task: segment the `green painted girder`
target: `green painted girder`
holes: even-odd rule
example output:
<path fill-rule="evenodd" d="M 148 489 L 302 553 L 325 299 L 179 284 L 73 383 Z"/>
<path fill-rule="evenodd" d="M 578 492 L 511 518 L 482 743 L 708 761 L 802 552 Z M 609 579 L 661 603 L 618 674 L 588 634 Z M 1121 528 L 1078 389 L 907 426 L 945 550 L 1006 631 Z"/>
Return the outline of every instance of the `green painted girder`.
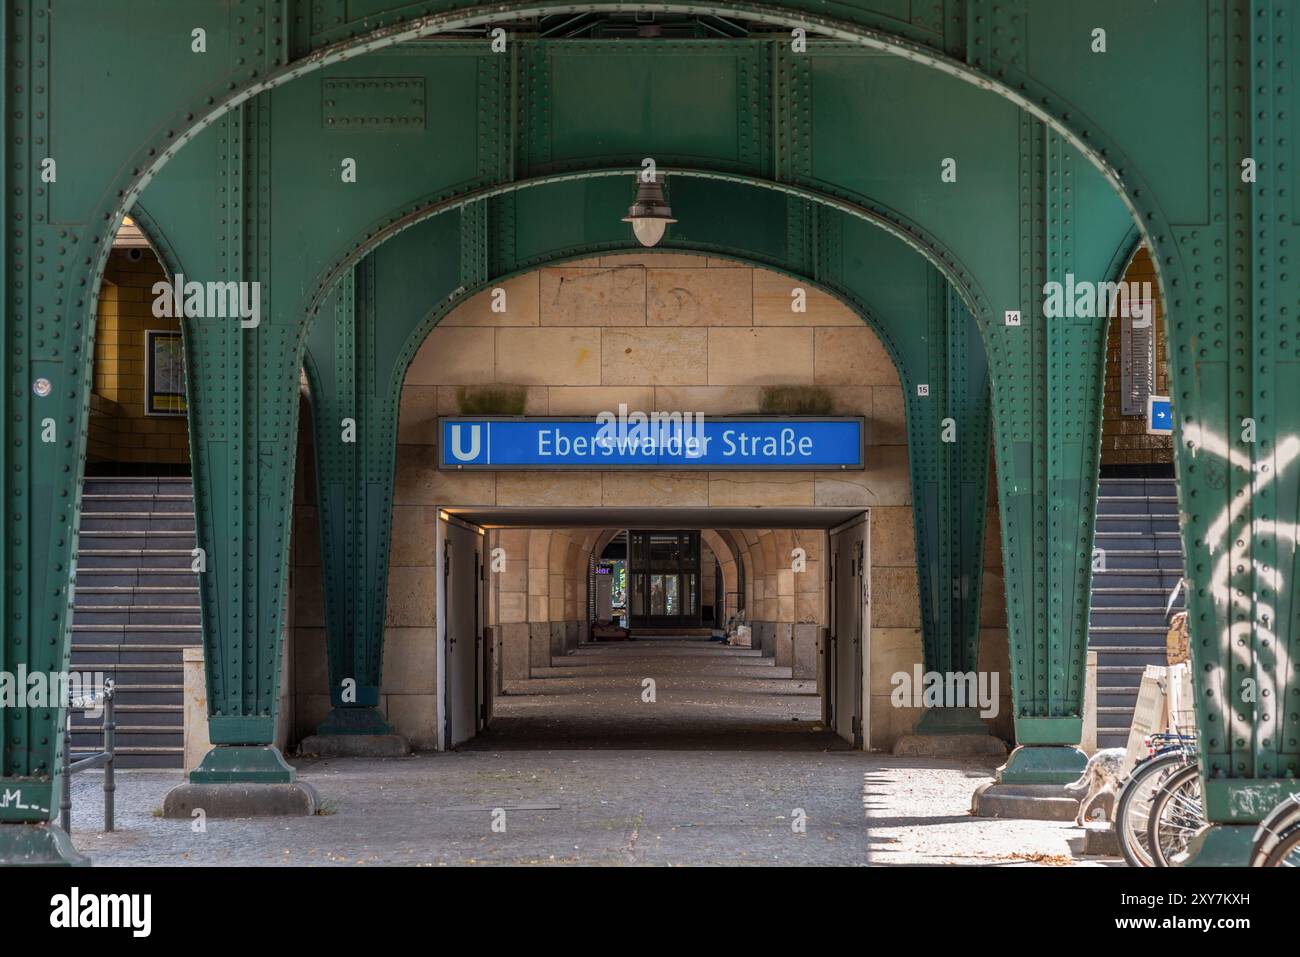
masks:
<path fill-rule="evenodd" d="M 977 670 L 980 633 L 980 609 L 987 488 L 990 465 L 990 415 L 987 361 L 975 322 L 956 293 L 935 270 L 928 291 L 928 341 L 935 344 L 929 355 L 928 397 L 918 396 L 916 387 L 907 391 L 910 469 L 912 476 L 923 637 L 927 670 L 961 674 Z"/>
<path fill-rule="evenodd" d="M 213 184 L 218 199 L 202 234 L 205 245 L 215 238 L 214 260 L 205 260 L 184 242 L 175 243 L 180 265 L 190 277 L 213 276 L 216 280 L 254 283 L 261 316 L 248 318 L 183 318 L 191 455 L 195 492 L 195 524 L 200 563 L 198 577 L 205 642 L 210 738 L 215 745 L 271 744 L 278 708 L 298 413 L 301 330 L 291 317 L 278 309 L 274 295 L 270 165 L 272 132 L 270 101 L 259 98 L 229 114 L 215 129 L 219 172 Z"/>
<path fill-rule="evenodd" d="M 399 395 L 389 388 L 390 377 L 375 362 L 376 341 L 388 332 L 376 315 L 373 261 L 368 260 L 340 280 L 311 331 L 304 362 L 311 400 L 319 534 L 324 587 L 330 697 L 333 709 L 374 709 L 379 707 Z M 386 723 L 373 714 L 367 721 L 351 721 L 347 727 L 366 733 L 392 733 Z"/>
<path fill-rule="evenodd" d="M 1012 693 L 1017 740 L 1021 745 L 1077 743 L 1081 732 L 1099 460 L 1107 317 L 1047 317 L 1042 292 L 1048 282 L 1112 282 L 1116 246 L 1098 241 L 1110 235 L 1105 183 L 1080 174 L 1081 159 L 1055 134 L 1026 117 L 1021 122 L 1021 299 L 1032 306 L 1021 313 L 1019 325 L 990 326 L 986 331 L 992 386 L 1008 621 L 1011 637 Z"/>
<path fill-rule="evenodd" d="M 849 160 L 875 179 L 867 189 L 836 156 L 836 126 L 899 92 L 832 68 L 813 71 L 814 89 L 840 101 L 813 152 L 814 177 L 831 193 L 878 193 L 883 180 L 906 186 L 895 210 L 942 250 L 958 250 L 948 264 L 984 332 L 1016 295 L 1019 274 L 977 253 L 1004 247 L 1006 201 L 986 191 L 988 217 L 956 208 L 924 181 L 924 167 L 874 168 L 876 149 L 945 129 L 944 107 L 958 101 L 971 118 L 985 111 L 963 99 L 970 86 L 1045 120 L 1106 175 L 1136 214 L 1152 246 L 1168 308 L 1172 387 L 1179 416 L 1178 464 L 1188 566 L 1193 580 L 1191 606 L 1209 812 L 1213 819 L 1250 819 L 1278 780 L 1294 776 L 1300 747 L 1300 690 L 1294 669 L 1294 559 L 1271 561 L 1277 538 L 1293 539 L 1299 515 L 1290 488 L 1288 446 L 1300 423 L 1289 368 L 1296 347 L 1288 325 L 1296 308 L 1284 250 L 1295 241 L 1295 167 L 1287 153 L 1295 131 L 1293 70 L 1298 45 L 1290 7 L 1281 0 L 1208 0 L 1191 15 L 1173 5 L 1135 5 L 1119 0 L 1062 5 L 1036 0 L 945 0 L 900 19 L 883 4 L 837 3 L 831 16 L 802 4 L 673 5 L 789 26 L 806 26 L 933 72 L 914 86 L 929 92 L 893 105 L 913 122 L 901 137 L 859 140 Z M 16 626 L 5 638 L 5 664 L 40 661 L 47 635 L 28 640 L 32 622 L 44 623 L 56 661 L 66 645 L 67 577 L 75 541 L 78 463 L 84 438 L 46 450 L 38 470 L 27 469 L 35 422 L 47 417 L 83 429 L 94 298 L 114 224 L 160 169 L 189 159 L 185 145 L 237 104 L 278 84 L 286 90 L 341 58 L 442 29 L 571 8 L 564 4 L 503 4 L 445 12 L 438 4 L 321 3 L 309 11 L 285 3 L 203 0 L 162 5 L 141 19 L 127 0 L 16 0 L 5 8 L 6 189 L 6 299 L 7 499 L 5 618 Z M 50 759 L 47 714 L 0 714 L 5 746 L 0 778 L 28 786 Z M 277 266 L 272 298 L 296 299 L 303 287 L 289 277 L 329 260 L 305 249 L 296 266 Z M 52 142 L 61 161 L 58 189 L 34 175 Z M 210 24 L 208 54 L 195 57 L 184 42 L 197 19 Z M 1227 438 L 1245 417 L 1256 422 L 1256 441 L 1233 449 Z M 1099 22 L 1109 30 L 1109 53 L 1096 56 L 1087 42 Z M 42 367 L 53 374 L 51 396 L 35 397 L 28 389 Z M 1261 175 L 1254 183 L 1241 182 L 1240 167 L 1248 147 Z M 662 9 L 666 5 L 583 4 L 583 9 Z M 125 62 L 105 52 L 128 47 L 152 52 Z M 992 109 L 978 132 L 1002 141 Z M 986 338 L 1000 417 L 994 340 Z M 305 221 L 294 238 L 312 240 L 322 233 Z M 1272 364 L 1249 362 L 1246 342 L 1254 355 L 1278 357 Z M 336 44 L 290 63 L 326 39 Z M 724 86 L 715 70 L 702 90 Z"/>

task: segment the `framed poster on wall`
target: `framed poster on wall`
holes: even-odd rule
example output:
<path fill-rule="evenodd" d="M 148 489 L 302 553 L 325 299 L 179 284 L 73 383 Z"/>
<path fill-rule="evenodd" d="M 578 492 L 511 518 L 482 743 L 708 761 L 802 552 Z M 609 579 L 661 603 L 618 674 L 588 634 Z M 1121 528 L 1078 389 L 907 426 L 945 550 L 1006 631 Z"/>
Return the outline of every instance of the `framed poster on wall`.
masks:
<path fill-rule="evenodd" d="M 181 333 L 176 331 L 145 330 L 146 369 L 145 374 L 145 414 L 152 416 L 185 416 L 187 409 L 185 394 L 184 365 Z"/>

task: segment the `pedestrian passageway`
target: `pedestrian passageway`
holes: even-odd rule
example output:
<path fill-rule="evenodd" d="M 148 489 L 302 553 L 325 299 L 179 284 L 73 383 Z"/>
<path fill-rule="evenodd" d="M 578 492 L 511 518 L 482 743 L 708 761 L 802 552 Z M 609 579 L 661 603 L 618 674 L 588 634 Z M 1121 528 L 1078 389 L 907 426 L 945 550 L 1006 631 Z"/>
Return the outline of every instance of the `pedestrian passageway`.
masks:
<path fill-rule="evenodd" d="M 849 509 L 573 509 L 554 513 L 572 524 L 541 528 L 522 524 L 539 513 L 499 509 L 445 509 L 439 518 L 440 617 L 442 743 L 444 747 L 821 749 L 864 746 L 868 654 L 866 512 Z M 419 665 L 409 657 L 388 662 L 400 670 Z"/>
<path fill-rule="evenodd" d="M 486 748 L 532 747 L 698 749 L 821 749 L 850 746 L 827 731 L 822 719 L 822 703 L 816 678 L 793 679 L 790 665 L 778 665 L 758 648 L 735 648 L 701 637 L 665 636 L 622 642 L 581 644 L 574 653 L 554 660 L 552 666 L 535 670 L 531 680 L 505 683 L 505 693 L 497 699 L 493 724 L 472 746 Z"/>

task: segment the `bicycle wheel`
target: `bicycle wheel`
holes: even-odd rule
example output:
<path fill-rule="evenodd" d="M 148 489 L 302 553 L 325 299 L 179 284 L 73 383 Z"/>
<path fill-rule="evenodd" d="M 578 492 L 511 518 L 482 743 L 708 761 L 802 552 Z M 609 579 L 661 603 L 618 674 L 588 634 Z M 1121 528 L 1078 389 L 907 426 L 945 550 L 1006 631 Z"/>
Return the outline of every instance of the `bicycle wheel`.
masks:
<path fill-rule="evenodd" d="M 1255 867 L 1265 866 L 1269 855 L 1283 836 L 1290 832 L 1291 828 L 1300 824 L 1300 793 L 1292 795 L 1281 803 L 1263 819 L 1253 836 L 1250 857 L 1250 866 Z"/>
<path fill-rule="evenodd" d="M 1263 866 L 1268 867 L 1300 867 L 1300 824 L 1294 824 L 1283 834 L 1266 859 Z"/>
<path fill-rule="evenodd" d="M 1153 867 L 1147 841 L 1147 825 L 1152 798 L 1172 773 L 1187 765 L 1188 757 L 1178 751 L 1157 755 L 1136 766 L 1122 787 L 1115 807 L 1115 827 L 1122 854 L 1130 867 Z"/>
<path fill-rule="evenodd" d="M 1203 807 L 1199 769 L 1196 765 L 1191 765 L 1170 776 L 1153 797 L 1147 831 L 1147 840 L 1153 866 L 1160 867 L 1175 866 L 1176 857 L 1186 849 L 1192 838 L 1206 823 Z"/>

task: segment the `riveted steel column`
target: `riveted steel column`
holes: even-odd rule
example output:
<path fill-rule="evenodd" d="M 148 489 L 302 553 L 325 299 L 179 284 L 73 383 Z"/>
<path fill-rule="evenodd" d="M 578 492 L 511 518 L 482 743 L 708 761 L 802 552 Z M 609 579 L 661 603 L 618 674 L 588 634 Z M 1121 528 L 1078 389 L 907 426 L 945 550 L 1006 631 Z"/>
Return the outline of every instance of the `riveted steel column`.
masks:
<path fill-rule="evenodd" d="M 1003 543 L 1015 731 L 1019 746 L 998 776 L 1004 783 L 1065 783 L 1077 776 L 1086 759 L 1077 746 L 1082 733 L 1083 693 L 1090 597 L 1090 561 L 1095 520 L 1105 349 L 1106 318 L 1047 317 L 1043 306 L 1046 281 L 1064 281 L 1075 262 L 1074 220 L 1084 212 L 1074 207 L 1074 155 L 1058 136 L 1025 115 L 1021 120 L 1021 297 L 1018 320 L 995 316 L 988 332 Z"/>
<path fill-rule="evenodd" d="M 185 318 L 187 377 L 202 611 L 209 713 L 209 735 L 214 747 L 190 776 L 191 783 L 288 782 L 295 776 L 274 745 L 278 705 L 299 387 L 298 316 L 271 314 L 269 285 L 272 280 L 271 192 L 270 188 L 271 108 L 268 97 L 258 97 L 225 116 L 217 148 L 224 159 L 222 180 L 217 189 L 224 225 L 218 280 L 260 284 L 252 289 L 260 304 L 260 323 L 238 318 Z"/>
<path fill-rule="evenodd" d="M 94 305 L 95 292 L 69 283 L 79 261 L 102 235 L 82 226 L 52 226 L 49 222 L 50 188 L 42 176 L 49 147 L 49 2 L 7 3 L 0 26 L 5 81 L 3 150 L 5 234 L 0 243 L 4 253 L 4 354 L 0 358 L 0 385 L 4 398 L 4 465 L 0 472 L 0 499 L 4 504 L 4 587 L 0 595 L 0 679 L 7 687 L 0 690 L 0 864 L 85 864 L 54 820 L 60 784 L 65 707 L 50 695 L 35 699 L 27 676 L 42 675 L 48 690 L 50 679 L 67 673 L 72 564 L 80 499 L 79 471 L 84 454 L 89 362 L 83 318 Z"/>
<path fill-rule="evenodd" d="M 391 369 L 377 369 L 373 258 L 368 258 L 341 280 L 313 328 L 314 354 L 319 356 L 311 381 L 322 567 L 325 600 L 331 712 L 318 729 L 319 734 L 393 734 L 393 730 L 379 711 L 395 459 L 398 395 L 390 390 Z"/>
<path fill-rule="evenodd" d="M 1168 343 L 1174 410 L 1178 421 L 1177 464 L 1187 570 L 1192 582 L 1188 597 L 1205 807 L 1211 826 L 1192 841 L 1190 864 L 1245 864 L 1253 825 L 1296 789 L 1300 766 L 1300 578 L 1296 555 L 1300 518 L 1300 300 L 1292 256 L 1300 236 L 1293 164 L 1296 121 L 1295 63 L 1300 50 L 1295 8 L 1287 2 L 1260 1 L 1210 4 L 1210 223 L 1175 227 L 1163 259 L 1170 271 Z"/>
<path fill-rule="evenodd" d="M 908 376 L 904 383 L 909 437 L 909 467 L 911 475 L 925 670 L 948 674 L 975 672 L 978 665 L 981 584 L 983 565 L 983 539 L 989 465 L 990 417 L 987 364 L 975 320 L 937 270 L 932 270 L 927 302 L 929 354 L 928 368 Z M 944 701 L 942 707 L 925 712 L 915 728 L 918 734 L 983 733 L 986 729 L 975 715 L 973 701 Z"/>

